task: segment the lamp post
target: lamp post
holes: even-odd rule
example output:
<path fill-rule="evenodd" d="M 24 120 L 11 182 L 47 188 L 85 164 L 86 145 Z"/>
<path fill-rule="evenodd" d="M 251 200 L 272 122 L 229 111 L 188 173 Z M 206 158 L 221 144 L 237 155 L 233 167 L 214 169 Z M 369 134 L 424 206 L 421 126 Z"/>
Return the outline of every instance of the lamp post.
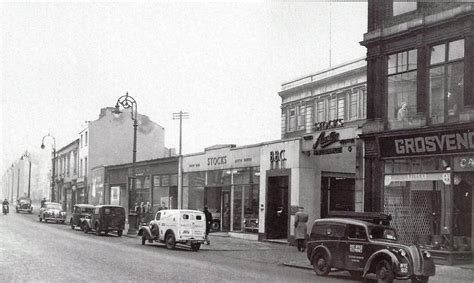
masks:
<path fill-rule="evenodd" d="M 121 114 L 120 107 L 121 106 L 125 109 L 131 108 L 131 118 L 133 121 L 133 146 L 132 169 L 132 180 L 131 185 L 128 192 L 128 207 L 130 212 L 135 201 L 136 185 L 136 157 L 137 135 L 137 129 L 138 125 L 137 118 L 137 104 L 134 98 L 128 95 L 128 91 L 125 95 L 119 97 L 116 103 L 113 113 L 117 118 Z M 137 222 L 136 214 L 129 213 L 129 227 L 128 234 L 136 234 Z"/>
<path fill-rule="evenodd" d="M 52 167 L 51 186 L 51 201 L 54 202 L 55 200 L 54 184 L 55 174 L 55 167 L 56 149 L 56 141 L 54 137 L 48 133 L 49 134 L 45 135 L 42 139 L 41 149 L 43 149 L 45 148 L 44 141 L 46 137 L 49 137 L 53 139 L 52 151 L 53 155 L 52 162 Z"/>
<path fill-rule="evenodd" d="M 31 157 L 29 152 L 28 151 L 24 151 L 26 152 L 21 156 L 21 160 L 28 159 L 29 163 L 29 167 L 28 180 L 28 190 L 27 197 L 30 198 L 30 192 L 31 176 Z"/>
<path fill-rule="evenodd" d="M 11 180 L 11 203 L 13 203 L 14 186 L 14 164 L 12 164 L 10 168 L 11 170 L 12 175 Z"/>

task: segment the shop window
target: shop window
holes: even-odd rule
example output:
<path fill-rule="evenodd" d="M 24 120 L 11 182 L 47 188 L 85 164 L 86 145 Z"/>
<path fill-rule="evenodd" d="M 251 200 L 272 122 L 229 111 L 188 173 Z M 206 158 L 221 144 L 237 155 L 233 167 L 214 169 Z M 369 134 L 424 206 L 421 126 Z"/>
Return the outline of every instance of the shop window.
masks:
<path fill-rule="evenodd" d="M 388 56 L 387 69 L 388 76 L 387 79 L 387 114 L 388 124 L 390 129 L 396 129 L 413 127 L 418 125 L 415 117 L 417 110 L 417 71 L 417 50 L 410 50 L 394 54 Z"/>
<path fill-rule="evenodd" d="M 393 4 L 392 8 L 393 16 L 397 16 L 403 14 L 414 11 L 416 11 L 417 7 L 417 3 L 415 2 L 407 2 L 409 1 L 398 2 L 394 1 Z"/>
<path fill-rule="evenodd" d="M 430 59 L 429 82 L 429 109 L 430 123 L 437 124 L 455 122 L 459 121 L 460 112 L 463 110 L 464 104 L 464 39 L 459 40 L 434 46 L 431 48 Z"/>
<path fill-rule="evenodd" d="M 353 92 L 349 94 L 349 120 L 353 120 L 357 119 L 358 115 L 357 111 L 358 101 L 358 94 L 357 92 Z"/>

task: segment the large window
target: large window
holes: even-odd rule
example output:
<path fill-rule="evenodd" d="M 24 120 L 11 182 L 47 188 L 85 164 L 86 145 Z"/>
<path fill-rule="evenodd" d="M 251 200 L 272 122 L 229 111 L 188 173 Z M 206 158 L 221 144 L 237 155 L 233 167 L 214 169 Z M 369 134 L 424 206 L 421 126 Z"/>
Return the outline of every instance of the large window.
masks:
<path fill-rule="evenodd" d="M 431 47 L 430 59 L 429 82 L 429 108 L 430 120 L 432 124 L 455 122 L 459 121 L 459 114 L 464 105 L 464 64 L 463 60 L 464 56 L 464 39 L 445 43 Z"/>
<path fill-rule="evenodd" d="M 412 127 L 418 124 L 414 121 L 417 110 L 417 50 L 411 50 L 393 54 L 388 56 L 387 67 L 387 72 L 388 76 L 387 81 L 387 116 L 390 129 L 394 129 Z"/>

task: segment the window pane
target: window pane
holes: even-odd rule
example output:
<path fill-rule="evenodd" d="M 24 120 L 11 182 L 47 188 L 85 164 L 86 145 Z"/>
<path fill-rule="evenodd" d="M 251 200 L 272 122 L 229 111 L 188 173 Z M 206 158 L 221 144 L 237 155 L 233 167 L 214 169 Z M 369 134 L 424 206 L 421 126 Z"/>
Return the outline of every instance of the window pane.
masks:
<path fill-rule="evenodd" d="M 430 81 L 429 79 L 430 87 L 429 89 L 430 93 L 430 110 L 429 114 L 430 114 L 431 123 L 436 124 L 444 122 L 444 88 L 445 90 L 444 81 L 444 67 L 438 67 L 430 70 Z"/>
<path fill-rule="evenodd" d="M 412 125 L 413 119 L 417 111 L 417 102 L 416 98 L 417 84 L 417 76 L 415 71 L 396 75 L 388 76 L 388 107 L 387 111 L 389 123 L 391 128 L 398 128 L 409 127 Z"/>
<path fill-rule="evenodd" d="M 336 119 L 336 97 L 334 97 L 329 100 L 329 120 L 333 120 Z"/>
<path fill-rule="evenodd" d="M 317 112 L 318 110 L 317 117 L 317 122 L 320 122 L 325 121 L 325 108 L 324 110 L 325 101 L 323 100 L 319 100 L 317 104 Z"/>
<path fill-rule="evenodd" d="M 459 40 L 452 42 L 449 43 L 449 49 L 448 60 L 454 60 L 459 59 L 464 57 L 464 39 L 460 40 Z"/>
<path fill-rule="evenodd" d="M 463 62 L 459 63 L 448 65 L 448 85 L 447 100 L 448 122 L 453 122 L 459 120 L 459 113 L 463 108 L 463 101 L 464 79 L 463 81 L 464 73 L 464 66 Z"/>
<path fill-rule="evenodd" d="M 395 16 L 412 11 L 416 10 L 417 8 L 417 3 L 415 2 L 393 2 L 393 16 Z"/>
<path fill-rule="evenodd" d="M 407 65 L 408 59 L 407 52 L 402 52 L 397 54 L 398 55 L 397 62 L 398 66 L 397 67 L 397 72 L 403 72 L 408 70 Z"/>
<path fill-rule="evenodd" d="M 396 54 L 393 54 L 388 56 L 388 69 L 387 67 L 388 74 L 392 74 L 396 73 L 396 67 L 397 63 L 396 58 L 397 57 Z"/>
<path fill-rule="evenodd" d="M 430 62 L 431 64 L 435 64 L 440 63 L 445 61 L 445 44 L 441 44 L 443 45 L 439 45 L 431 47 L 431 53 Z"/>
<path fill-rule="evenodd" d="M 298 128 L 300 129 L 304 128 L 305 124 L 305 106 L 303 105 L 299 105 L 298 108 L 298 122 L 297 120 Z"/>
<path fill-rule="evenodd" d="M 417 69 L 417 50 L 412 50 L 408 51 L 408 70 L 413 70 Z"/>
<path fill-rule="evenodd" d="M 341 95 L 340 95 L 338 99 L 338 119 L 345 119 L 345 94 Z"/>
<path fill-rule="evenodd" d="M 350 113 L 349 120 L 352 120 L 357 119 L 357 103 L 358 105 L 357 96 L 357 92 L 355 92 L 350 94 Z"/>

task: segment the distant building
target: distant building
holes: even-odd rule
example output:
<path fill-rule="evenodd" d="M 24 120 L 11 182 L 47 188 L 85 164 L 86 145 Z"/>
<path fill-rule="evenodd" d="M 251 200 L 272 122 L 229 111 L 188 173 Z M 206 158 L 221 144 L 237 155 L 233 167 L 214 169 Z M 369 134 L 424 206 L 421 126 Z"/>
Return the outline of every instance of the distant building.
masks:
<path fill-rule="evenodd" d="M 474 228 L 472 215 L 474 183 L 474 63 L 474 4 L 458 2 L 401 2 L 368 0 L 368 29 L 361 44 L 367 47 L 367 113 L 368 123 L 364 126 L 362 138 L 365 144 L 364 156 L 365 194 L 364 204 L 367 211 L 378 211 L 391 214 L 393 218 L 392 224 L 397 227 L 402 241 L 420 243 L 432 247 L 433 258 L 438 262 L 451 264 L 471 262 Z"/>
<path fill-rule="evenodd" d="M 57 157 L 56 163 L 63 171 L 56 170 L 56 179 L 61 178 L 61 174 L 64 174 L 64 164 L 71 164 L 68 166 L 77 166 L 77 180 L 71 180 L 71 188 L 75 188 L 76 203 L 82 203 L 100 204 L 104 203 L 103 187 L 104 185 L 104 166 L 127 163 L 132 161 L 133 137 L 133 121 L 131 118 L 129 110 L 125 110 L 120 116 L 115 117 L 112 111 L 115 108 L 110 107 L 106 108 L 102 108 L 98 119 L 93 121 L 89 121 L 86 126 L 79 132 L 78 140 L 72 143 L 77 143 L 77 160 L 74 159 L 75 165 L 67 162 L 61 164 L 61 159 L 65 160 L 64 154 Z M 137 161 L 161 158 L 170 154 L 169 150 L 164 147 L 164 128 L 152 121 L 145 115 L 138 114 L 137 143 Z M 63 150 L 70 152 L 71 148 L 67 145 Z M 63 196 L 62 199 L 69 203 L 69 199 Z"/>
<path fill-rule="evenodd" d="M 79 139 L 78 139 L 56 151 L 55 168 L 56 175 L 55 182 L 55 199 L 62 203 L 64 211 L 65 209 L 70 211 L 75 203 L 84 203 L 84 194 L 83 190 L 79 191 L 77 188 L 76 184 L 78 176 L 78 157 Z"/>

